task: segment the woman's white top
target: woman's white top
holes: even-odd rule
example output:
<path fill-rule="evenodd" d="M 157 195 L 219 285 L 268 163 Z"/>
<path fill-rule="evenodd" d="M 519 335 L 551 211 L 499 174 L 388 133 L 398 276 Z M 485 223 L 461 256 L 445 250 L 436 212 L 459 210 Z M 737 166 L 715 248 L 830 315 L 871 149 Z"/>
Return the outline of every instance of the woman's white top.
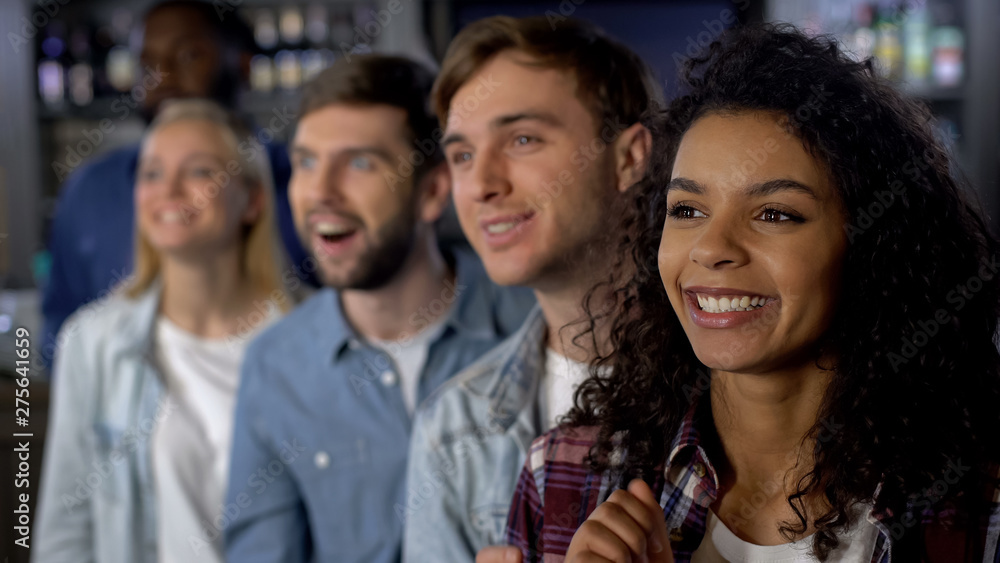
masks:
<path fill-rule="evenodd" d="M 716 563 L 720 562 L 743 563 L 818 563 L 812 552 L 813 535 L 792 542 L 773 546 L 762 546 L 753 544 L 740 539 L 717 517 L 714 511 L 710 511 L 704 539 L 692 555 L 691 563 Z M 852 528 L 839 538 L 840 544 L 830 555 L 826 563 L 867 563 L 871 561 L 878 533 L 877 527 L 866 518 L 868 510 L 862 512 Z"/>
<path fill-rule="evenodd" d="M 559 418 L 568 413 L 573 406 L 574 393 L 577 389 L 589 376 L 589 368 L 588 364 L 575 361 L 546 347 L 545 352 L 545 368 L 540 382 L 541 390 L 541 403 L 542 419 L 545 423 L 544 430 L 549 430 L 557 426 Z"/>
<path fill-rule="evenodd" d="M 278 317 L 273 310 L 270 317 L 249 335 L 222 339 L 205 339 L 185 331 L 160 314 L 155 325 L 154 345 L 156 361 L 165 383 L 166 394 L 160 409 L 160 419 L 152 435 L 153 480 L 157 501 L 157 519 L 160 563 L 220 562 L 224 560 L 223 533 L 226 523 L 223 507 L 226 489 L 234 409 L 241 362 L 247 345 L 259 330 Z"/>

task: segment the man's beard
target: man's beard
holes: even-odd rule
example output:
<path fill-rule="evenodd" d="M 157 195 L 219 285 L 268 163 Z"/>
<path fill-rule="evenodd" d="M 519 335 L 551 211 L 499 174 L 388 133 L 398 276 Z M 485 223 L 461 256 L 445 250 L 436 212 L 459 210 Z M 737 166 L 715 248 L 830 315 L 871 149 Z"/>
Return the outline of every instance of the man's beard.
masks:
<path fill-rule="evenodd" d="M 325 279 L 325 284 L 338 290 L 372 290 L 380 288 L 392 281 L 402 268 L 413 250 L 415 241 L 416 210 L 408 207 L 394 219 L 387 222 L 383 228 L 372 237 L 376 241 L 366 253 L 358 258 L 358 267 L 337 279 Z"/>

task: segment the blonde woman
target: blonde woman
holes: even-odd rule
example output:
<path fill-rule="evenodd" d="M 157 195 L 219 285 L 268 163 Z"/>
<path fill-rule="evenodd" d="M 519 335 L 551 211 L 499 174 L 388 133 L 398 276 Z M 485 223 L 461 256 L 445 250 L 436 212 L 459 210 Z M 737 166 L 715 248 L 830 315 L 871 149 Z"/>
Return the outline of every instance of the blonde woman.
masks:
<path fill-rule="evenodd" d="M 265 152 L 254 144 L 252 135 L 219 106 L 205 100 L 183 100 L 164 108 L 143 139 L 135 187 L 137 233 L 134 277 L 119 292 L 76 313 L 60 332 L 54 400 L 47 443 L 33 561 L 167 562 L 221 560 L 221 529 L 226 525 L 223 502 L 232 429 L 232 413 L 244 348 L 252 336 L 292 304 L 282 282 L 273 214 L 271 177 Z"/>

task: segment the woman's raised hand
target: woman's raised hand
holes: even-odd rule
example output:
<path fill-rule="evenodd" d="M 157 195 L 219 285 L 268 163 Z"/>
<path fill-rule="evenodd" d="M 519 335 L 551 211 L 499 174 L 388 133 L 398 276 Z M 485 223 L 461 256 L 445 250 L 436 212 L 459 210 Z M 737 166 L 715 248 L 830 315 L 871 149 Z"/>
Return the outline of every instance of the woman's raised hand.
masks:
<path fill-rule="evenodd" d="M 599 505 L 573 536 L 566 558 L 566 563 L 673 563 L 674 559 L 669 544 L 669 537 L 663 512 L 648 485 L 640 479 L 633 479 L 626 490 L 617 490 L 603 503 Z"/>

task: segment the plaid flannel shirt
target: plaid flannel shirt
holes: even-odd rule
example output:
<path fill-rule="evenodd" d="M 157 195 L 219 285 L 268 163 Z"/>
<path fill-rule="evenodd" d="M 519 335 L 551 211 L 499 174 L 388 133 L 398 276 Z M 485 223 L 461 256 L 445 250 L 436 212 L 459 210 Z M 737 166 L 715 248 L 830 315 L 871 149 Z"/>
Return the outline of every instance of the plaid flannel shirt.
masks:
<path fill-rule="evenodd" d="M 597 437 L 597 427 L 555 428 L 534 441 L 519 479 L 508 515 L 507 543 L 520 548 L 525 562 L 563 563 L 574 533 L 600 503 L 623 484 L 613 482 L 608 473 L 598 474 L 589 469 L 586 458 Z M 676 563 L 688 563 L 705 535 L 709 507 L 717 497 L 718 483 L 716 471 L 701 444 L 693 406 L 682 423 L 670 447 L 666 465 L 658 470 L 652 488 L 663 510 Z M 892 557 L 892 541 L 916 526 L 923 535 L 926 561 L 979 561 L 1000 563 L 997 538 L 1000 533 L 1000 515 L 998 499 L 994 493 L 988 512 L 973 534 L 948 529 L 942 525 L 943 514 L 925 510 L 917 517 L 904 517 L 893 521 L 871 511 L 867 517 L 879 531 L 870 563 L 890 563 L 901 559 Z"/>

